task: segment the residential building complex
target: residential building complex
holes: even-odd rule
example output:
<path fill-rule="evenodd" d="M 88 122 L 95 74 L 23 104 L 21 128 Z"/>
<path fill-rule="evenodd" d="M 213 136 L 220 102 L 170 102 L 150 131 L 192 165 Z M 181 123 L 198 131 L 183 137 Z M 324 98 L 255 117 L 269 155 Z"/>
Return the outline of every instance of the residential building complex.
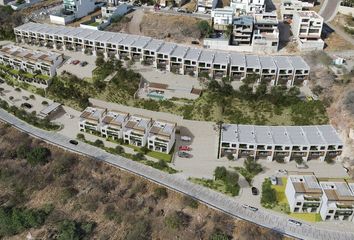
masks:
<path fill-rule="evenodd" d="M 95 2 L 95 0 L 64 0 L 63 3 L 63 8 L 58 11 L 60 12 L 55 13 L 52 15 L 50 15 L 50 19 L 52 23 L 56 24 L 65 25 L 72 22 L 76 19 L 78 19 L 88 15 L 90 13 L 94 11 L 96 7 Z"/>
<path fill-rule="evenodd" d="M 287 181 L 285 192 L 285 194 L 289 204 L 291 212 L 300 213 L 319 213 L 323 221 L 354 221 L 354 184 L 352 180 L 336 179 L 317 179 L 313 173 L 305 172 L 290 172 Z"/>
<path fill-rule="evenodd" d="M 100 131 L 100 127 L 101 121 L 103 117 L 106 112 L 106 110 L 104 109 L 92 107 L 87 107 L 82 113 L 80 116 L 79 121 L 79 127 L 80 131 L 92 133 L 98 132 Z"/>
<path fill-rule="evenodd" d="M 253 31 L 254 20 L 252 16 L 240 16 L 242 17 L 238 17 L 233 20 L 233 25 L 232 44 L 235 45 L 251 45 L 252 41 L 252 37 Z"/>
<path fill-rule="evenodd" d="M 320 15 L 313 11 L 300 11 L 298 12 L 294 12 L 292 26 L 291 24 L 293 34 L 297 41 L 300 50 L 305 51 L 322 50 L 324 47 L 324 42 L 321 38 L 322 29 L 323 25 L 323 19 Z"/>
<path fill-rule="evenodd" d="M 226 8 L 215 8 L 215 9 L 211 11 L 211 15 L 214 26 L 212 27 L 217 30 L 226 30 L 228 25 L 232 25 L 233 21 L 234 14 L 234 10 L 233 9 L 229 7 L 224 7 Z"/>
<path fill-rule="evenodd" d="M 278 50 L 279 38 L 278 21 L 276 13 L 266 13 L 262 14 L 254 14 L 254 26 L 252 43 L 254 51 L 261 51 L 265 49 L 270 52 L 275 52 Z"/>
<path fill-rule="evenodd" d="M 144 116 L 131 115 L 128 120 L 123 129 L 123 137 L 124 143 L 140 147 L 142 147 L 146 146 L 148 134 L 152 124 L 152 119 L 150 118 L 142 117 Z"/>
<path fill-rule="evenodd" d="M 108 110 L 94 107 L 87 107 L 82 113 L 79 120 L 79 127 L 80 131 L 98 134 L 105 138 L 115 140 L 121 140 L 126 144 L 142 147 L 146 146 L 151 150 L 168 154 L 172 149 L 176 140 L 175 136 L 177 124 L 162 120 L 153 120 L 153 119 L 138 115 L 132 115 L 128 113 L 119 111 L 106 111 Z"/>
<path fill-rule="evenodd" d="M 232 0 L 230 4 L 230 5 L 234 10 L 236 12 L 240 14 L 240 15 L 250 13 L 261 13 L 265 11 L 265 0 Z"/>
<path fill-rule="evenodd" d="M 291 212 L 300 213 L 319 213 L 321 205 L 322 195 L 322 191 L 321 187 L 318 182 L 317 179 L 313 173 L 298 173 L 296 174 L 292 174 L 288 176 L 288 178 L 285 190 L 285 194 L 287 198 Z"/>
<path fill-rule="evenodd" d="M 353 221 L 354 211 L 354 187 L 352 182 L 347 182 L 343 180 L 331 180 L 329 181 L 320 181 L 320 184 L 323 191 L 322 202 L 322 206 L 320 211 L 321 219 L 326 220 Z"/>
<path fill-rule="evenodd" d="M 296 12 L 301 11 L 308 10 L 307 6 L 309 5 L 299 0 L 282 0 L 280 7 L 281 19 L 284 20 L 289 20 L 293 19 L 293 14 Z"/>
<path fill-rule="evenodd" d="M 172 123 L 160 120 L 157 120 L 153 122 L 152 126 L 149 131 L 148 136 L 148 148 L 154 151 L 162 152 L 168 154 L 172 149 L 175 142 L 176 123 Z"/>
<path fill-rule="evenodd" d="M 4 45 L 0 50 L 0 64 L 4 66 L 9 66 L 16 70 L 21 70 L 30 74 L 22 75 L 18 74 L 18 80 L 22 81 L 21 80 L 38 87 L 47 87 L 50 83 L 50 77 L 56 76 L 56 70 L 58 66 L 62 63 L 63 59 L 62 54 L 51 52 L 35 51 L 13 45 Z"/>
<path fill-rule="evenodd" d="M 288 162 L 299 158 L 304 161 L 315 160 L 323 161 L 328 159 L 335 160 L 340 159 L 343 148 L 343 143 L 339 137 L 335 129 L 330 125 L 302 126 L 265 126 L 247 125 L 223 124 L 221 131 L 219 156 L 222 157 L 231 154 L 237 158 L 246 157 L 252 157 L 255 159 L 271 161 L 275 160 L 283 162 Z"/>
<path fill-rule="evenodd" d="M 15 34 L 18 42 L 31 43 L 35 43 L 53 47 L 59 49 L 71 49 L 84 52 L 102 53 L 107 57 L 115 56 L 119 59 L 133 59 L 146 62 L 151 64 L 157 68 L 182 74 L 189 74 L 199 76 L 203 76 L 206 72 L 210 77 L 219 78 L 223 76 L 230 76 L 234 80 L 241 80 L 252 72 L 261 72 L 263 66 L 259 63 L 259 58 L 256 54 L 251 57 L 248 55 L 200 49 L 154 39 L 148 37 L 86 29 L 33 23 L 28 23 L 15 28 Z M 287 74 L 286 86 L 291 86 L 295 83 L 300 82 L 304 83 L 308 78 L 310 68 L 301 57 L 293 56 L 281 56 L 286 62 L 287 66 L 293 70 L 285 72 L 277 69 L 284 66 L 280 63 L 277 63 L 277 57 L 269 56 L 270 64 L 275 63 L 277 68 L 274 84 L 282 83 L 285 81 L 278 81 L 279 78 L 284 79 Z M 295 81 L 298 79 L 304 79 L 300 81 Z M 259 74 L 259 80 L 262 74 Z M 243 60 L 247 58 L 247 62 Z M 262 64 L 268 68 L 266 64 Z"/>
<path fill-rule="evenodd" d="M 197 11 L 202 12 L 203 12 L 214 9 L 214 7 L 215 9 L 218 3 L 218 0 L 197 0 Z"/>

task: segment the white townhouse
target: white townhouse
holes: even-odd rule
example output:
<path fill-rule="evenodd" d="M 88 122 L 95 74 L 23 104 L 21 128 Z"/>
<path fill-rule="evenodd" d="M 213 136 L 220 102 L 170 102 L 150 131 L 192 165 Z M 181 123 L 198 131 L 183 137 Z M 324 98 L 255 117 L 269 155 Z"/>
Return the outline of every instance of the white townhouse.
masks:
<path fill-rule="evenodd" d="M 80 131 L 92 133 L 96 133 L 96 132 L 100 133 L 100 127 L 101 121 L 106 112 L 106 109 L 104 109 L 93 107 L 87 107 L 82 113 L 79 118 L 79 127 Z"/>
<path fill-rule="evenodd" d="M 343 150 L 343 143 L 335 129 L 330 125 L 296 126 L 265 126 L 249 125 L 223 124 L 220 137 L 219 156 L 222 157 L 231 154 L 237 158 L 246 157 L 252 157 L 256 159 L 271 161 L 275 160 L 284 162 L 288 162 L 299 158 L 305 161 L 314 160 L 325 161 L 326 159 L 339 160 Z"/>
<path fill-rule="evenodd" d="M 176 123 L 173 123 L 161 120 L 157 120 L 153 122 L 152 126 L 149 131 L 148 136 L 148 148 L 151 150 L 168 154 L 172 149 L 175 143 L 175 139 Z"/>
<path fill-rule="evenodd" d="M 147 139 L 149 131 L 152 125 L 152 119 L 141 116 L 135 115 L 131 115 L 123 128 L 123 137 L 124 143 L 140 147 L 144 147 L 147 143 Z"/>
<path fill-rule="evenodd" d="M 271 13 L 254 14 L 254 28 L 253 32 L 252 45 L 253 51 L 258 51 L 269 52 L 269 53 L 278 51 L 279 39 L 279 35 L 278 24 L 279 24 L 276 13 Z"/>
<path fill-rule="evenodd" d="M 223 51 L 213 51 L 199 48 L 195 48 L 141 36 L 70 27 L 56 26 L 34 23 L 27 23 L 14 29 L 17 41 L 32 44 L 38 44 L 57 49 L 81 51 L 94 54 L 101 53 L 106 57 L 115 57 L 118 59 L 135 59 L 141 61 L 146 64 L 152 64 L 156 68 L 181 74 L 187 74 L 198 76 L 203 72 L 207 73 L 211 78 L 218 78 L 228 76 L 234 80 L 243 80 L 246 76 L 257 74 L 259 80 L 263 75 L 263 80 L 273 84 L 274 73 L 273 73 L 275 63 L 276 67 L 276 77 L 274 85 L 285 85 L 289 87 L 294 84 L 299 85 L 307 83 L 310 69 L 308 65 L 300 56 L 267 56 L 267 58 L 239 53 L 230 53 Z M 247 36 L 247 42 L 251 41 L 251 36 Z M 245 23 L 241 24 L 239 31 Z M 265 62 L 269 60 L 269 64 Z"/>
<path fill-rule="evenodd" d="M 353 183 L 348 183 L 344 180 L 330 180 L 328 181 L 320 181 L 320 185 L 323 191 L 322 200 L 322 206 L 320 211 L 321 219 L 329 221 L 353 221 L 354 211 L 354 202 Z"/>
<path fill-rule="evenodd" d="M 291 26 L 294 37 L 297 39 L 298 46 L 301 51 L 307 51 L 322 50 L 324 47 L 324 42 L 321 38 L 321 36 L 323 25 L 323 18 L 319 14 L 314 11 L 300 11 L 298 12 L 294 12 L 293 19 Z"/>
<path fill-rule="evenodd" d="M 116 111 L 108 111 L 105 115 L 101 121 L 100 129 L 101 133 L 101 136 L 107 138 L 111 138 L 114 140 L 122 139 L 123 137 L 123 129 L 128 120 L 130 115 L 128 113 Z"/>
<path fill-rule="evenodd" d="M 315 176 L 314 173 L 299 172 L 297 173 L 292 173 L 288 176 L 285 190 L 285 194 L 289 204 L 290 212 L 301 213 L 319 213 L 321 208 L 322 197 L 323 193 L 322 194 L 322 189 Z"/>
<path fill-rule="evenodd" d="M 260 66 L 261 64 L 261 70 L 259 82 L 262 83 L 268 84 L 272 86 L 274 86 L 276 81 L 277 73 L 277 67 L 274 61 L 273 62 L 273 57 L 269 56 L 259 56 Z"/>
<path fill-rule="evenodd" d="M 63 61 L 63 55 L 54 52 L 50 52 L 36 51 L 12 45 L 4 45 L 0 50 L 0 64 L 4 66 L 10 66 L 12 69 L 24 71 L 24 74 L 15 74 L 14 76 L 18 81 L 22 81 L 40 88 L 45 88 L 49 86 L 51 82 L 51 77 L 55 76 L 57 68 Z M 6 70 L 6 74 L 9 74 L 10 72 Z M 1 71 L 5 71 L 3 68 Z"/>
<path fill-rule="evenodd" d="M 222 8 L 216 8 L 210 12 L 212 13 L 211 14 L 212 20 L 214 24 L 214 29 L 219 30 L 226 30 L 228 25 L 232 25 L 233 20 L 234 16 L 234 9 L 230 7 L 226 7 Z"/>
<path fill-rule="evenodd" d="M 233 11 L 238 12 L 242 15 L 244 15 L 250 13 L 261 13 L 265 11 L 265 0 L 232 0 L 230 4 L 230 6 L 235 10 Z"/>

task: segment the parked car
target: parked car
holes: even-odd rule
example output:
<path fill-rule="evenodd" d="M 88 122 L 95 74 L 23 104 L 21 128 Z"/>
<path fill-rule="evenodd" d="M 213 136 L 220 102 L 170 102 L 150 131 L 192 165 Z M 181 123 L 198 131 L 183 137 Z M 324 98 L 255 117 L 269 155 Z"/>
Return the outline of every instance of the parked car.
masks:
<path fill-rule="evenodd" d="M 22 102 L 21 107 L 29 109 L 33 108 L 32 107 L 32 105 L 28 103 L 23 103 Z"/>
<path fill-rule="evenodd" d="M 193 44 L 198 45 L 199 43 L 199 41 L 194 40 L 190 42 Z"/>
<path fill-rule="evenodd" d="M 23 99 L 27 101 L 30 99 L 26 96 L 22 96 L 22 100 Z"/>
<path fill-rule="evenodd" d="M 191 158 L 192 156 L 192 155 L 186 152 L 180 151 L 178 153 L 178 157 L 183 158 Z"/>
<path fill-rule="evenodd" d="M 176 10 L 178 11 L 176 12 L 185 13 L 186 13 L 186 10 L 180 8 Z"/>
<path fill-rule="evenodd" d="M 250 206 L 251 205 L 243 204 L 242 207 L 246 209 L 248 209 L 255 212 L 258 211 L 258 208 Z"/>
<path fill-rule="evenodd" d="M 1 79 L 0 80 L 0 84 L 3 84 L 5 81 Z"/>
<path fill-rule="evenodd" d="M 182 136 L 179 138 L 183 141 L 190 142 L 192 140 L 191 137 L 187 136 Z"/>
<path fill-rule="evenodd" d="M 300 222 L 292 219 L 288 219 L 288 222 L 297 226 L 301 226 L 303 224 Z"/>
<path fill-rule="evenodd" d="M 191 147 L 187 146 L 180 146 L 179 149 L 181 151 L 191 151 L 192 150 Z"/>
<path fill-rule="evenodd" d="M 258 195 L 258 191 L 259 192 L 257 188 L 256 187 L 252 187 L 252 189 L 251 187 L 252 195 Z"/>
<path fill-rule="evenodd" d="M 89 64 L 87 63 L 89 62 L 84 61 L 80 63 L 80 66 L 83 67 Z"/>
<path fill-rule="evenodd" d="M 288 171 L 287 173 L 287 170 L 283 169 L 280 169 L 276 172 L 283 175 L 287 175 Z"/>
<path fill-rule="evenodd" d="M 78 145 L 78 141 L 75 140 L 71 140 L 68 142 L 74 145 Z"/>
<path fill-rule="evenodd" d="M 73 60 L 71 63 L 71 64 L 76 65 L 80 63 L 80 61 L 78 60 Z"/>
<path fill-rule="evenodd" d="M 277 185 L 278 183 L 277 177 L 273 176 L 269 177 L 270 180 L 272 185 Z"/>

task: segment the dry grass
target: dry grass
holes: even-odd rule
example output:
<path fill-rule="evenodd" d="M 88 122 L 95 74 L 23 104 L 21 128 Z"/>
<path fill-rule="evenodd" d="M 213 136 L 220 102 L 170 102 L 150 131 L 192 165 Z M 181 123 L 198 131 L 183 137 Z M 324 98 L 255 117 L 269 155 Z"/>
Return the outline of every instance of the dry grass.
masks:
<path fill-rule="evenodd" d="M 337 51 L 348 50 L 352 50 L 354 49 L 354 45 L 351 44 L 345 40 L 339 35 L 337 33 L 333 32 L 334 33 L 331 33 L 329 37 L 324 40 L 327 46 L 325 49 L 325 51 Z"/>

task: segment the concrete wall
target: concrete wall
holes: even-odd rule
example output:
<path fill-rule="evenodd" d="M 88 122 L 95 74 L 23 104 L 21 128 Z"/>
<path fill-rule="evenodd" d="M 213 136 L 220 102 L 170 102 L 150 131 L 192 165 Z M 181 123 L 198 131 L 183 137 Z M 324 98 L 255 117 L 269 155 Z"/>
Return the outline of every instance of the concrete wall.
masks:
<path fill-rule="evenodd" d="M 63 17 L 65 16 L 62 16 L 50 15 L 50 19 L 51 23 L 62 25 L 65 25 L 69 23 L 74 21 L 75 20 L 75 16 L 73 15 Z"/>
<path fill-rule="evenodd" d="M 338 12 L 345 15 L 349 15 L 354 16 L 354 7 L 339 6 L 338 8 Z"/>

